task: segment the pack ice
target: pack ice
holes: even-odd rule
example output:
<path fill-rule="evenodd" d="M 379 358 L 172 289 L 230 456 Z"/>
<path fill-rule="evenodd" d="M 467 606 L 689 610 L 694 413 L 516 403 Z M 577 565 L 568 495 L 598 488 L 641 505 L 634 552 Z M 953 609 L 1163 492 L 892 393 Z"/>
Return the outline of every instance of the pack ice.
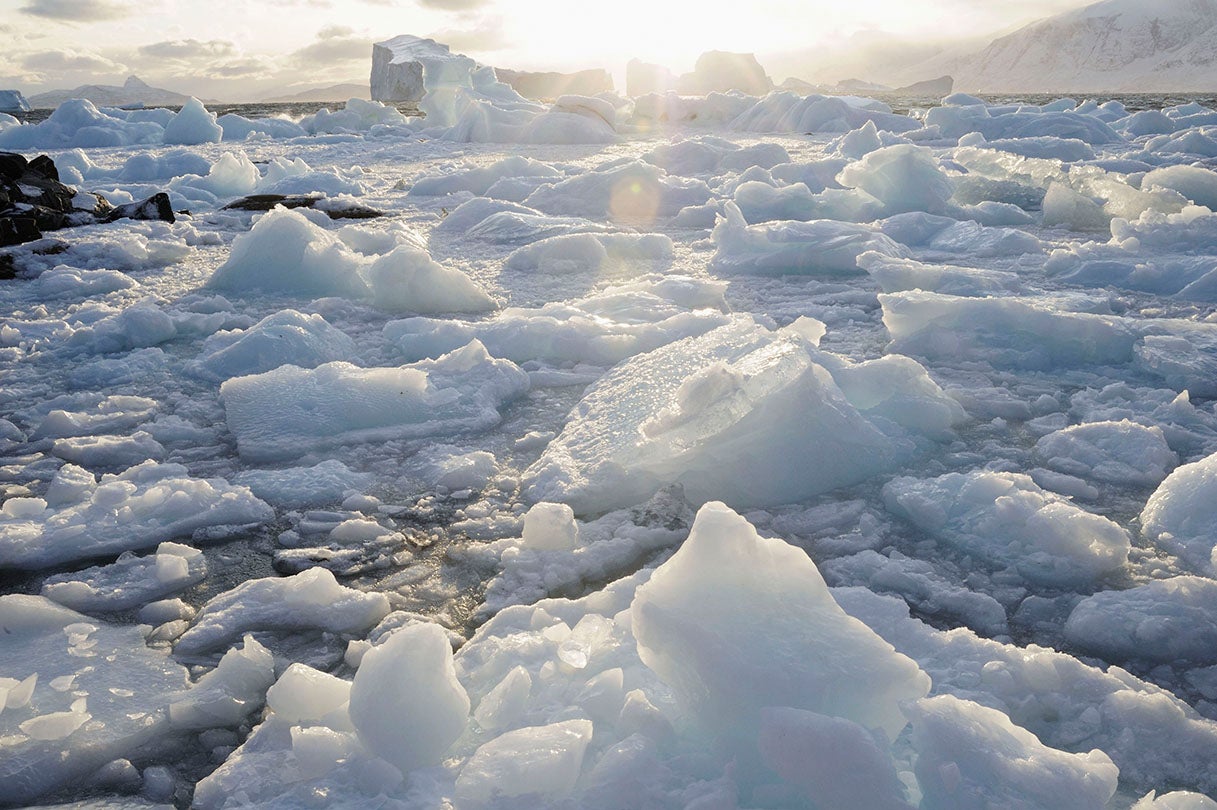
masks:
<path fill-rule="evenodd" d="M 1214 587 L 1217 453 L 1217 114 L 1204 98 L 1028 99 L 997 103 L 959 94 L 900 113 L 878 99 L 773 90 L 753 56 L 710 54 L 693 79 L 750 89 L 683 97 L 658 80 L 647 94 L 525 100 L 488 67 L 433 41 L 403 35 L 375 47 L 373 82 L 384 102 L 352 100 L 304 115 L 218 115 L 196 100 L 170 109 L 115 109 L 73 99 L 34 125 L 0 114 L 0 148 L 47 155 L 81 210 L 168 194 L 177 222 L 93 221 L 0 252 L 0 806 L 149 807 L 768 808 L 1197 810 L 1217 806 L 1217 592 Z M 1171 17 L 1177 5 L 1108 0 L 1078 18 L 1100 27 L 1115 13 Z M 405 96 L 418 103 L 422 118 L 391 106 Z"/>

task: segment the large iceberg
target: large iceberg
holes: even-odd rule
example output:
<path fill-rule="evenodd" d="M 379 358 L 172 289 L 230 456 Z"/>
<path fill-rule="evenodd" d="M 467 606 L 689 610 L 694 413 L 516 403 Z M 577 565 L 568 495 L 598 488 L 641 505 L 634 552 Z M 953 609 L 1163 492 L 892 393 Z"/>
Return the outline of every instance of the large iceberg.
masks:
<path fill-rule="evenodd" d="M 429 90 L 470 73 L 478 66 L 470 57 L 452 53 L 449 47 L 433 40 L 410 35 L 401 35 L 373 45 L 370 83 L 372 100 L 393 103 L 421 101 Z"/>

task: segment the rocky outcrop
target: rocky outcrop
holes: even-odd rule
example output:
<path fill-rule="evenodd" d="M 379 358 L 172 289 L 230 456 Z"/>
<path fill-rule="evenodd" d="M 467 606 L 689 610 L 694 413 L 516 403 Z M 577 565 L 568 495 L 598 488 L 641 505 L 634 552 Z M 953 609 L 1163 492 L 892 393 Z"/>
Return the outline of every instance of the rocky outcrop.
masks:
<path fill-rule="evenodd" d="M 141 202 L 114 207 L 101 195 L 83 192 L 62 183 L 53 161 L 44 154 L 30 161 L 18 153 L 0 152 L 0 246 L 11 246 L 41 239 L 45 231 L 126 218 L 151 220 L 176 221 L 167 194 L 159 193 Z"/>
<path fill-rule="evenodd" d="M 683 95 L 706 95 L 712 92 L 738 91 L 751 95 L 766 95 L 775 86 L 753 54 L 710 51 L 700 56 L 693 71 L 677 77 L 665 67 L 632 59 L 627 65 L 627 94 L 633 98 L 652 93 L 678 92 Z"/>
<path fill-rule="evenodd" d="M 565 95 L 593 96 L 614 90 L 613 80 L 607 70 L 593 69 L 570 73 L 548 72 L 527 72 L 496 68 L 496 73 L 499 80 L 511 86 L 518 93 L 527 98 L 537 100 L 553 100 Z"/>
<path fill-rule="evenodd" d="M 468 76 L 479 66 L 469 57 L 452 53 L 448 47 L 433 40 L 410 35 L 402 35 L 373 45 L 370 85 L 372 100 L 393 103 L 421 101 L 428 87 L 445 83 L 449 77 L 461 74 Z"/>

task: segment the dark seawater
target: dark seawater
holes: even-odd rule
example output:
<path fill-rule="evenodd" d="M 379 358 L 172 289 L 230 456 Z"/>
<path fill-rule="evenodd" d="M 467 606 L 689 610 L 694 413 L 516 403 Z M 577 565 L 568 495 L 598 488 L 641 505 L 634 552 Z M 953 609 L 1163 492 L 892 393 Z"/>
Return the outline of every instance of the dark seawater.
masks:
<path fill-rule="evenodd" d="M 1206 107 L 1217 109 L 1217 95 L 1181 93 L 1138 94 L 1116 93 L 1112 94 L 1067 94 L 1079 102 L 1092 98 L 1102 103 L 1110 100 L 1121 101 L 1131 113 L 1149 109 L 1161 109 L 1196 101 Z M 345 107 L 345 101 L 328 102 L 258 103 L 225 104 L 207 105 L 208 109 L 218 115 L 233 113 L 249 118 L 260 118 L 281 115 L 297 118 L 315 113 L 324 108 L 335 110 Z M 927 109 L 940 103 L 940 98 L 902 96 L 888 93 L 869 93 L 865 96 L 886 102 L 896 112 L 904 114 L 912 110 Z M 978 94 L 981 98 L 992 104 L 1018 104 L 1045 105 L 1066 96 L 1060 94 Z M 54 111 L 49 109 L 37 109 L 30 112 L 14 115 L 22 122 L 35 123 L 45 120 Z M 394 106 L 405 115 L 417 116 L 422 114 L 415 103 L 402 103 Z M 166 106 L 167 109 L 181 109 L 174 106 Z"/>
<path fill-rule="evenodd" d="M 263 118 L 282 115 L 297 119 L 317 112 L 324 108 L 335 110 L 345 108 L 345 101 L 325 102 L 255 103 L 206 104 L 208 110 L 218 115 L 233 113 L 248 118 Z M 14 116 L 24 123 L 38 123 L 48 118 L 55 111 L 51 109 L 36 109 L 27 113 L 18 113 Z M 404 115 L 419 116 L 421 112 L 415 103 L 402 103 L 394 105 Z M 164 107 L 175 111 L 180 110 L 180 106 L 168 105 L 152 105 L 148 108 Z"/>

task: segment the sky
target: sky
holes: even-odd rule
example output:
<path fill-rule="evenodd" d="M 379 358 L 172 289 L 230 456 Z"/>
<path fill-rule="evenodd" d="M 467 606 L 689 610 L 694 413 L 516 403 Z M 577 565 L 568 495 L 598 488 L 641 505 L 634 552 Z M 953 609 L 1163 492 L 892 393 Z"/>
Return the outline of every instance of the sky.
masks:
<path fill-rule="evenodd" d="M 0 89 L 20 89 L 27 95 L 85 84 L 119 84 L 133 74 L 156 86 L 223 101 L 247 101 L 345 82 L 368 82 L 371 43 L 405 33 L 430 36 L 489 65 L 527 70 L 572 70 L 602 66 L 621 80 L 626 62 L 635 57 L 683 72 L 690 69 L 699 53 L 713 49 L 756 53 L 777 81 L 793 74 L 824 80 L 826 71 L 856 69 L 849 56 L 871 46 L 901 54 L 900 45 L 950 43 L 993 35 L 1048 15 L 1086 5 L 1086 0 L 756 0 L 744 4 L 706 0 L 617 0 L 601 5 L 575 0 L 209 0 L 0 0 Z"/>

